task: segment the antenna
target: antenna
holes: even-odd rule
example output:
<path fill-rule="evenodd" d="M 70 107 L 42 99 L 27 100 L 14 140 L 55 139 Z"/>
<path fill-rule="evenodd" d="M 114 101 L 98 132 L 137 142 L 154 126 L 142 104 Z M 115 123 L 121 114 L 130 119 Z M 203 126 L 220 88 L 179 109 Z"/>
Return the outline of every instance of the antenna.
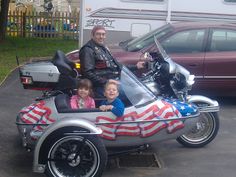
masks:
<path fill-rule="evenodd" d="M 16 57 L 17 66 L 19 66 L 19 58 L 17 54 Z"/>
<path fill-rule="evenodd" d="M 19 69 L 20 64 L 18 55 L 16 53 L 16 58 L 17 68 L 20 76 L 20 67 Z"/>

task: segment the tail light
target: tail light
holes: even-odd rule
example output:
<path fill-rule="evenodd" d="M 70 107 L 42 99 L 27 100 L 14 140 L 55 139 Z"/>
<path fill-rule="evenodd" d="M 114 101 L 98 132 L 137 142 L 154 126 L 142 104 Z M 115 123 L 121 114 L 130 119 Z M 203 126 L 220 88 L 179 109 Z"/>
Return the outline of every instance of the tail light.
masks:
<path fill-rule="evenodd" d="M 76 69 L 80 69 L 80 63 L 75 63 L 75 67 Z"/>
<path fill-rule="evenodd" d="M 29 76 L 23 76 L 21 77 L 20 77 L 22 85 L 23 84 L 29 85 L 33 84 L 33 81 L 31 77 Z"/>

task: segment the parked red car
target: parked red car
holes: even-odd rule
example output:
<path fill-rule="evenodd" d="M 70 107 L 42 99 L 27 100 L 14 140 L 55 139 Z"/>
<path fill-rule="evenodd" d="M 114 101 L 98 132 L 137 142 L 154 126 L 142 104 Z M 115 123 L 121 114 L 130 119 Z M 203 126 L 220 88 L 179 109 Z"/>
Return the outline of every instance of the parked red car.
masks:
<path fill-rule="evenodd" d="M 122 63 L 134 63 L 143 58 L 145 52 L 152 50 L 154 43 L 154 36 L 155 36 L 172 59 L 186 68 L 197 78 L 193 88 L 193 92 L 198 93 L 204 92 L 204 94 L 222 96 L 236 96 L 236 24 L 201 22 L 182 22 L 180 23 L 167 24 L 143 36 L 133 39 L 131 39 L 121 42 L 116 46 L 114 45 L 110 47 L 112 54 Z M 69 59 L 78 57 L 78 51 L 68 54 Z"/>

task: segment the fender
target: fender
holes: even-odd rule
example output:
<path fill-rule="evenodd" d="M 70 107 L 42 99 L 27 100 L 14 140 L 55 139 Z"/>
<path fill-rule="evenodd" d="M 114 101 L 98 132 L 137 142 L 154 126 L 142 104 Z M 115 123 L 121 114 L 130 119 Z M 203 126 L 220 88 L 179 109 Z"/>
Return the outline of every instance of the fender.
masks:
<path fill-rule="evenodd" d="M 197 105 L 199 109 L 200 112 L 218 112 L 219 110 L 219 103 L 215 100 L 213 100 L 207 97 L 200 95 L 190 95 L 187 97 L 187 101 L 190 103 L 199 103 L 203 104 L 201 103 L 207 104 L 207 106 L 205 105 L 201 106 L 203 105 Z"/>
<path fill-rule="evenodd" d="M 39 139 L 35 147 L 34 154 L 33 170 L 34 172 L 43 173 L 45 170 L 45 164 L 42 164 L 40 161 L 40 152 L 42 148 L 43 150 L 43 144 L 47 137 L 49 137 L 53 132 L 60 131 L 60 129 L 68 127 L 76 127 L 84 129 L 81 131 L 69 132 L 67 133 L 66 131 L 66 135 L 97 135 L 102 134 L 102 130 L 93 123 L 87 120 L 83 119 L 78 119 L 78 117 L 76 118 L 65 118 L 61 119 L 50 125 L 47 128 Z"/>

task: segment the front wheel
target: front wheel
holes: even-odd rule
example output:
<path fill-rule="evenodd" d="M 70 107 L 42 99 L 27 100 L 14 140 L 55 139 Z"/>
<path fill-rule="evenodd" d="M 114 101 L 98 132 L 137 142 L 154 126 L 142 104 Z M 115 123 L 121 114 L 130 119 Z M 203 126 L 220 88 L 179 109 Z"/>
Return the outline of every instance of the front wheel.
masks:
<path fill-rule="evenodd" d="M 193 128 L 187 133 L 177 138 L 177 140 L 178 142 L 186 147 L 197 148 L 202 147 L 210 143 L 216 136 L 218 132 L 219 128 L 219 118 L 217 113 L 207 112 L 203 112 L 205 113 L 201 113 L 200 116 L 199 120 Z"/>
<path fill-rule="evenodd" d="M 57 140 L 53 142 L 49 150 L 48 155 L 48 159 L 47 163 L 46 172 L 45 172 L 48 177 L 100 177 L 106 165 L 107 157 L 107 152 L 104 145 L 100 139 L 96 135 L 88 136 L 80 136 L 76 135 L 72 136 L 65 136 L 61 135 Z"/>

